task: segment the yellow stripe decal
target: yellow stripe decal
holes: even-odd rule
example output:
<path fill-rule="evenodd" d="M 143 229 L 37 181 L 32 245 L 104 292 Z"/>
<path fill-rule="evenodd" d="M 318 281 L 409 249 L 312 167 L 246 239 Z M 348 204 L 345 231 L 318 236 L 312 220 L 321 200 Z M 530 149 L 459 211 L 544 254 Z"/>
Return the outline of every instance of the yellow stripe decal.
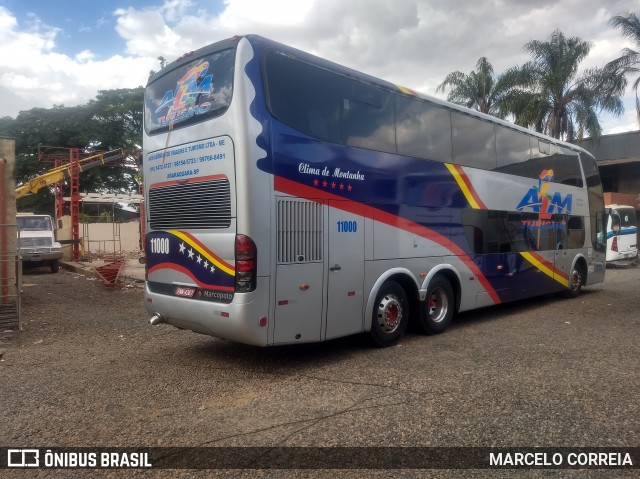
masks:
<path fill-rule="evenodd" d="M 396 87 L 402 92 L 409 95 L 413 96 L 417 96 L 416 92 L 410 89 L 398 84 L 396 84 Z"/>
<path fill-rule="evenodd" d="M 553 269 L 548 266 L 529 252 L 520 252 L 521 256 L 522 256 L 539 270 L 545 274 L 558 282 L 563 286 L 568 287 L 569 283 L 567 278 L 555 273 Z"/>
<path fill-rule="evenodd" d="M 453 164 L 445 163 L 445 165 L 452 175 L 469 203 L 474 209 L 482 209 L 478 204 L 454 165 Z"/>
<path fill-rule="evenodd" d="M 197 242 L 193 238 L 182 232 L 177 230 L 171 230 L 167 232 L 181 239 L 213 264 L 218 268 L 230 275 L 235 276 L 235 271 L 233 267 L 220 259 L 216 257 L 212 253 Z"/>
<path fill-rule="evenodd" d="M 568 287 L 569 283 L 568 278 L 563 274 L 555 272 L 553 268 L 544 263 L 541 259 L 528 252 L 519 252 L 522 256 L 539 270 L 562 285 Z M 461 176 L 455 165 L 447 163 L 445 165 L 452 175 L 471 207 L 475 209 L 482 209 L 472 194 L 463 178 Z"/>

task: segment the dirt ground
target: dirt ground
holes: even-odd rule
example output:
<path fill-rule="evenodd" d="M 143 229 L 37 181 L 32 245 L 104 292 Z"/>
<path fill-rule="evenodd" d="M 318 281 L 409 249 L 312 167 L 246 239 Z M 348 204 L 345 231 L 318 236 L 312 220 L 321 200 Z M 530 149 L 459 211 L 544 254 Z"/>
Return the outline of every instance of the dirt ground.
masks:
<path fill-rule="evenodd" d="M 410 333 L 397 346 L 381 349 L 370 347 L 367 339 L 357 336 L 314 345 L 258 349 L 177 329 L 167 325 L 150 327 L 140 287 L 106 288 L 97 280 L 64 270 L 55 275 L 39 269 L 24 273 L 23 331 L 15 336 L 0 362 L 0 447 L 281 446 L 390 446 L 631 447 L 640 445 L 640 305 L 638 291 L 640 268 L 608 269 L 605 284 L 586 288 L 578 299 L 540 298 L 460 315 L 445 334 L 429 337 Z M 121 471 L 4 471 L 10 477 L 232 477 L 432 477 L 496 477 L 497 471 L 338 471 Z M 523 477 L 637 477 L 638 471 L 528 471 Z M 513 477 L 515 471 L 501 471 L 504 477 Z"/>

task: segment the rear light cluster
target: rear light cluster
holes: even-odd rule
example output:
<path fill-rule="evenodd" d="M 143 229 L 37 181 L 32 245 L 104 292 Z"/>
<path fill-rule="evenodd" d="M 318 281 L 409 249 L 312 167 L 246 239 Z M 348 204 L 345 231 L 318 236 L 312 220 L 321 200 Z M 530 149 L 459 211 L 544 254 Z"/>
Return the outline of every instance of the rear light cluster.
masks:
<path fill-rule="evenodd" d="M 612 242 L 611 249 L 612 251 L 617 252 L 618 252 L 618 244 L 617 237 L 614 237 Z"/>
<path fill-rule="evenodd" d="M 236 292 L 249 292 L 254 291 L 256 287 L 257 265 L 257 250 L 255 244 L 251 238 L 245 235 L 236 235 L 235 244 Z"/>

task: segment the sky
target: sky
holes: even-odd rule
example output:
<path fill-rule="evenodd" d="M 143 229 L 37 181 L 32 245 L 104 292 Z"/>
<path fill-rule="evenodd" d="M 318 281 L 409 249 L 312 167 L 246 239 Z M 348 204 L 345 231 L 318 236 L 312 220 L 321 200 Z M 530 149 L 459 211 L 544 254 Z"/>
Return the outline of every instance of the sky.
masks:
<path fill-rule="evenodd" d="M 293 46 L 352 68 L 433 96 L 445 98 L 446 94 L 435 90 L 449 72 L 456 71 L 468 73 L 474 69 L 479 58 L 485 55 L 497 74 L 530 59 L 523 45 L 532 40 L 544 41 L 558 28 L 568 37 L 576 36 L 593 44 L 581 68 L 599 67 L 619 56 L 624 47 L 634 47 L 608 22 L 612 16 L 629 11 L 640 15 L 640 0 L 175 0 L 0 0 L 0 116 L 15 116 L 22 110 L 56 105 L 73 106 L 85 103 L 94 98 L 99 90 L 145 86 L 150 71 L 159 69 L 159 55 L 170 62 L 185 53 L 233 35 L 255 33 Z M 624 99 L 625 113 L 617 118 L 604 112 L 600 117 L 605 135 L 639 129 L 635 113 L 635 94 L 629 86 Z"/>

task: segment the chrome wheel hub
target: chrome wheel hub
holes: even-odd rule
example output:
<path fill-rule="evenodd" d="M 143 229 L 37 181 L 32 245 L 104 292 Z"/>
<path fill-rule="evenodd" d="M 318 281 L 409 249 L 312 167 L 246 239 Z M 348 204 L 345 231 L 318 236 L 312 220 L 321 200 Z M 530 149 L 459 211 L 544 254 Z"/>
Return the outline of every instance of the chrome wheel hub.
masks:
<path fill-rule="evenodd" d="M 377 316 L 380 329 L 385 333 L 392 333 L 397 330 L 401 322 L 403 315 L 402 306 L 397 297 L 393 295 L 385 295 L 378 305 Z"/>
<path fill-rule="evenodd" d="M 438 323 L 445 319 L 449 308 L 448 301 L 448 297 L 445 291 L 441 288 L 435 288 L 427 299 L 427 310 L 429 318 L 434 322 Z"/>
<path fill-rule="evenodd" d="M 575 270 L 572 273 L 570 281 L 570 285 L 571 289 L 576 290 L 581 284 L 581 276 L 579 271 Z"/>

